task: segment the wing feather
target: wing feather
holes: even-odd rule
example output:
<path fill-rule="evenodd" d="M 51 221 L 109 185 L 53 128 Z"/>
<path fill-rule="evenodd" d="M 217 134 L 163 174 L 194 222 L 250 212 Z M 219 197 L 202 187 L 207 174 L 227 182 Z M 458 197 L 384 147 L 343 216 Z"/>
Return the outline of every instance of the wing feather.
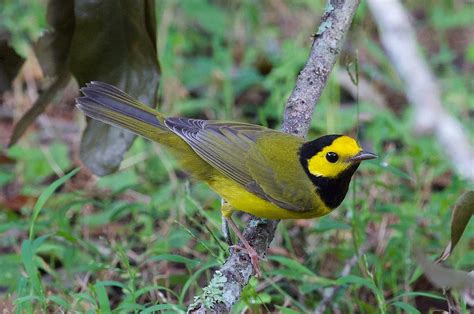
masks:
<path fill-rule="evenodd" d="M 164 123 L 168 128 L 183 139 L 203 159 L 226 176 L 241 184 L 244 188 L 260 197 L 288 210 L 297 211 L 311 210 L 312 201 L 309 192 L 314 189 L 299 163 L 297 152 L 303 140 L 293 136 L 252 124 L 181 118 L 167 118 Z"/>

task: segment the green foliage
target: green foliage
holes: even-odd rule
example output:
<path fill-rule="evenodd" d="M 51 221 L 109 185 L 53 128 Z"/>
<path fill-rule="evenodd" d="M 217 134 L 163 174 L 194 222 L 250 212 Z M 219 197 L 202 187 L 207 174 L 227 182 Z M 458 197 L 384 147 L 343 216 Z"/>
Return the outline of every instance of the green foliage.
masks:
<path fill-rule="evenodd" d="M 137 139 L 126 155 L 120 171 L 98 179 L 82 171 L 65 187 L 54 188 L 51 182 L 74 166 L 70 147 L 77 148 L 77 142 L 45 142 L 37 129 L 8 151 L 8 156 L 16 161 L 13 166 L 0 164 L 0 184 L 5 191 L 18 185 L 19 195 L 36 198 L 43 192 L 49 195 L 46 203 L 27 202 L 19 206 L 0 199 L 0 300 L 12 300 L 15 311 L 29 313 L 41 311 L 169 313 L 184 312 L 197 294 L 211 307 L 218 300 L 223 282 L 218 280 L 203 291 L 213 272 L 227 257 L 227 246 L 220 233 L 219 199 L 203 184 L 190 182 L 168 152 L 143 139 Z M 419 300 L 445 300 L 438 289 L 419 286 L 423 274 L 412 254 L 415 245 L 434 257 L 440 253 L 450 238 L 451 209 L 460 193 L 473 187 L 455 175 L 440 146 L 430 137 L 414 137 L 409 126 L 413 113 L 403 96 L 403 88 L 376 36 L 367 8 L 362 8 L 356 19 L 348 48 L 334 71 L 342 71 L 357 59 L 351 49 L 358 49 L 359 75 L 387 94 L 389 108 L 380 108 L 365 100 L 357 101 L 339 86 L 337 78 L 333 75 L 316 109 L 309 138 L 333 131 L 355 135 L 358 126 L 363 144 L 380 155 L 379 160 L 363 164 L 344 204 L 329 216 L 304 222 L 286 221 L 281 223 L 267 261 L 262 263 L 264 279 L 251 279 L 234 311 L 300 313 L 313 312 L 329 289 L 338 288 L 326 311 L 355 312 L 416 313 Z M 278 128 L 282 118 L 283 106 L 307 57 L 316 20 L 324 7 L 323 1 L 198 1 L 156 0 L 158 55 L 162 72 L 158 108 L 165 114 L 246 121 Z M 425 17 L 414 20 L 418 30 L 432 29 L 429 43 L 423 43 L 423 51 L 439 80 L 446 108 L 459 118 L 474 139 L 472 116 L 474 105 L 471 88 L 472 74 L 466 70 L 474 61 L 472 44 L 457 46 L 447 39 L 454 27 L 464 29 L 467 14 L 453 6 L 420 5 L 420 1 L 406 2 L 410 11 L 421 10 Z M 474 229 L 468 226 L 447 263 L 455 271 L 471 271 L 474 254 L 468 240 L 474 236 Z M 38 35 L 45 27 L 44 8 L 36 5 L 22 6 L 19 1 L 7 3 L 20 15 L 43 16 L 27 25 Z M 361 245 L 375 238 L 377 244 L 361 256 L 348 275 L 341 277 L 341 271 Z M 5 12 L 2 5 L 0 23 L 4 22 Z M 88 67 L 92 80 L 96 69 Z M 21 35 L 23 40 L 37 35 Z M 244 221 L 246 216 L 242 214 L 236 221 Z"/>
<path fill-rule="evenodd" d="M 79 171 L 79 169 L 75 169 L 66 175 L 56 180 L 47 188 L 43 192 L 39 197 L 37 202 L 34 206 L 32 216 L 30 220 L 29 236 L 28 240 L 24 240 L 21 246 L 21 257 L 28 279 L 28 284 L 32 292 L 26 292 L 23 286 L 19 292 L 23 292 L 16 301 L 20 311 L 21 312 L 23 302 L 29 302 L 36 300 L 44 308 L 46 305 L 47 301 L 43 286 L 40 277 L 39 269 L 49 272 L 49 267 L 37 254 L 40 248 L 50 236 L 50 234 L 46 234 L 35 239 L 34 234 L 34 227 L 39 214 L 46 202 L 51 196 L 57 188 L 63 184 Z M 58 301 L 60 297 L 59 297 L 54 300 Z"/>
<path fill-rule="evenodd" d="M 29 238 L 31 241 L 34 237 L 34 228 L 36 220 L 47 200 L 50 198 L 57 188 L 63 184 L 79 171 L 79 167 L 66 175 L 53 182 L 49 187 L 45 189 L 39 197 L 33 209 L 30 225 L 29 232 Z"/>
<path fill-rule="evenodd" d="M 23 178 L 22 179 L 30 183 L 37 183 L 45 177 L 53 174 L 55 169 L 61 171 L 70 167 L 71 161 L 68 155 L 68 147 L 63 143 L 55 142 L 46 147 L 42 147 L 14 146 L 8 150 L 8 156 L 16 160 L 17 169 L 21 174 Z"/>
<path fill-rule="evenodd" d="M 0 15 L 0 33 L 9 34 L 11 44 L 21 56 L 26 57 L 32 41 L 36 40 L 40 35 L 43 30 L 47 27 L 45 7 L 43 1 L 18 0 L 14 1 L 2 0 L 1 5 L 2 9 Z"/>

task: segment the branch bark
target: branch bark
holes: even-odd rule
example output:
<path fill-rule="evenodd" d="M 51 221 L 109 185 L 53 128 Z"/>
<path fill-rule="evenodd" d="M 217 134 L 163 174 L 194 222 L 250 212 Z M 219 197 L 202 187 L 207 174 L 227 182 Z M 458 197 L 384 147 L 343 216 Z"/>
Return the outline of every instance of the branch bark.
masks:
<path fill-rule="evenodd" d="M 434 134 L 458 174 L 469 181 L 474 182 L 474 149 L 461 123 L 449 114 L 442 105 L 440 89 L 435 78 L 428 65 L 419 51 L 414 29 L 411 25 L 409 15 L 399 0 L 368 0 L 369 7 L 378 27 L 381 41 L 394 67 L 405 84 L 405 90 L 408 100 L 415 110 L 413 125 L 416 133 L 421 134 Z"/>
<path fill-rule="evenodd" d="M 307 134 L 315 105 L 319 99 L 326 85 L 330 73 L 342 48 L 345 36 L 348 31 L 360 0 L 328 0 L 319 28 L 314 36 L 314 40 L 309 57 L 305 66 L 298 76 L 295 87 L 286 104 L 282 131 L 303 137 Z M 206 308 L 201 300 L 196 302 L 188 308 L 188 312 L 197 313 L 207 313 L 211 311 L 215 313 L 229 313 L 232 307 L 238 300 L 243 289 L 249 281 L 253 270 L 248 255 L 242 252 L 233 252 L 221 268 L 214 274 L 212 282 L 218 277 L 225 277 L 224 282 L 220 287 L 222 293 L 212 304 L 212 309 Z M 243 233 L 244 237 L 255 249 L 260 255 L 264 255 L 274 236 L 275 231 L 279 221 L 252 217 Z"/>

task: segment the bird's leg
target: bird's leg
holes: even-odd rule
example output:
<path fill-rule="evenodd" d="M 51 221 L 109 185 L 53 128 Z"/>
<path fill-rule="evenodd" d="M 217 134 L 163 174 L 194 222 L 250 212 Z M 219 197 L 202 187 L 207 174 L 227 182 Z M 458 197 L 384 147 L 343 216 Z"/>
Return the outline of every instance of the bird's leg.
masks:
<path fill-rule="evenodd" d="M 222 227 L 226 240 L 229 244 L 231 248 L 237 249 L 242 251 L 246 251 L 249 256 L 257 277 L 261 276 L 259 265 L 259 260 L 261 258 L 252 246 L 248 242 L 244 237 L 238 227 L 232 219 L 231 216 L 234 210 L 233 206 L 223 200 L 222 201 L 221 211 L 224 223 Z M 242 243 L 244 247 L 243 248 L 237 245 L 233 245 L 230 235 L 228 231 L 228 227 L 229 225 Z"/>
<path fill-rule="evenodd" d="M 228 222 L 224 215 L 228 214 L 231 215 L 232 211 L 232 208 L 229 209 L 230 213 L 226 213 L 225 210 L 227 209 L 223 207 L 226 206 L 226 203 L 224 199 L 221 199 L 221 204 L 222 208 L 221 210 L 223 214 L 222 217 L 222 224 L 221 226 L 222 232 L 227 243 L 231 248 L 234 245 L 230 234 Z"/>
<path fill-rule="evenodd" d="M 233 230 L 242 243 L 244 247 L 245 248 L 239 247 L 241 246 L 234 245 L 233 247 L 246 252 L 249 256 L 251 261 L 251 263 L 255 271 L 256 276 L 259 277 L 261 276 L 261 272 L 259 266 L 259 261 L 260 257 L 253 247 L 248 243 L 248 242 L 243 236 L 238 227 L 235 223 L 230 216 L 229 217 L 225 217 L 232 230 Z"/>

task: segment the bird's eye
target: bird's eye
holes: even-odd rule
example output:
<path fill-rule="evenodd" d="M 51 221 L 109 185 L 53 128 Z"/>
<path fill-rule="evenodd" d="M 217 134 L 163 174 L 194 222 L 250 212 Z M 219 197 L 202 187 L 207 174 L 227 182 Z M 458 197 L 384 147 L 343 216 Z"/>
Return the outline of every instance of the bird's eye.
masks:
<path fill-rule="evenodd" d="M 328 152 L 326 155 L 326 159 L 330 162 L 333 163 L 337 162 L 337 161 L 339 157 L 336 153 L 332 152 Z"/>

